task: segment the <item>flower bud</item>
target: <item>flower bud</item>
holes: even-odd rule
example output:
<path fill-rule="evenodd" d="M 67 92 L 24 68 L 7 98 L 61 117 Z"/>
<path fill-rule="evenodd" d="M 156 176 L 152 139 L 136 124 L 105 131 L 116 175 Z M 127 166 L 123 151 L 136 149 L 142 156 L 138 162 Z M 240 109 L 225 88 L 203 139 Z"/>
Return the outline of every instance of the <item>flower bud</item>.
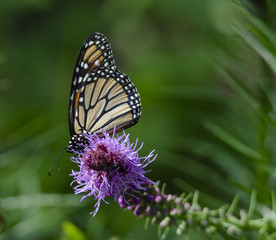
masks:
<path fill-rule="evenodd" d="M 155 197 L 155 202 L 157 203 L 161 203 L 163 199 L 162 196 L 159 195 Z"/>
<path fill-rule="evenodd" d="M 123 197 L 124 196 L 120 196 L 118 199 L 119 206 L 122 208 L 126 207 L 125 206 L 125 201 Z"/>
<path fill-rule="evenodd" d="M 170 215 L 174 216 L 178 215 L 179 212 L 177 208 L 173 208 L 172 210 L 171 208 Z"/>
<path fill-rule="evenodd" d="M 184 234 L 183 233 L 186 229 L 186 222 L 184 221 L 182 221 L 177 228 L 176 232 L 177 234 L 178 235 Z"/>
<path fill-rule="evenodd" d="M 134 215 L 139 216 L 143 215 L 145 211 L 145 207 L 141 206 L 143 205 L 138 204 L 135 208 L 134 211 Z"/>
<path fill-rule="evenodd" d="M 164 228 L 168 226 L 170 222 L 170 218 L 168 216 L 166 217 L 160 222 L 159 226 L 162 228 Z"/>

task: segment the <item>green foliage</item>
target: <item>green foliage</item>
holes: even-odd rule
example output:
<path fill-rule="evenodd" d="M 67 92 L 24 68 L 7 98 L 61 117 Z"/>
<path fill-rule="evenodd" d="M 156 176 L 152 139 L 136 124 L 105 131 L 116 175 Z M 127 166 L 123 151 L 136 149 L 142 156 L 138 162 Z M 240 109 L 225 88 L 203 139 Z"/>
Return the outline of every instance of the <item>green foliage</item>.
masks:
<path fill-rule="evenodd" d="M 80 196 L 73 196 L 69 174 L 75 166 L 69 160 L 70 154 L 63 154 L 59 171 L 53 169 L 51 178 L 47 174 L 48 168 L 70 139 L 67 121 L 69 94 L 73 70 L 80 46 L 86 37 L 96 31 L 104 33 L 111 43 L 118 68 L 129 76 L 140 92 L 142 103 L 142 117 L 137 125 L 127 130 L 133 138 L 145 142 L 143 151 L 147 153 L 149 149 L 155 148 L 159 156 L 152 166 L 150 178 L 167 183 L 167 193 L 194 192 L 196 188 L 200 193 L 199 204 L 214 210 L 229 203 L 228 212 L 238 215 L 240 209 L 249 209 L 245 219 L 264 219 L 275 217 L 276 202 L 275 191 L 276 151 L 275 76 L 276 70 L 275 1 L 220 0 L 170 1 L 163 0 L 139 1 L 53 1 L 49 0 L 33 1 L 0 1 L 0 108 L 2 113 L 0 120 L 0 239 L 72 239 L 76 237 L 87 239 L 157 239 L 159 229 L 152 227 L 144 228 L 144 222 L 123 211 L 115 204 L 103 205 L 95 218 L 90 215 L 94 202 L 91 198 L 79 203 Z M 244 233 L 244 239 L 274 239 L 275 234 L 260 237 L 259 232 L 248 229 Z M 186 233 L 186 239 L 202 239 L 207 238 L 201 231 L 191 230 Z M 214 239 L 234 239 L 219 230 Z M 181 239 L 170 230 L 166 239 Z M 235 197 L 238 193 L 239 202 Z"/>
<path fill-rule="evenodd" d="M 66 221 L 65 221 L 62 226 L 63 230 L 63 237 L 62 235 L 61 240 L 85 240 L 86 238 L 84 234 L 80 229 L 70 222 Z"/>

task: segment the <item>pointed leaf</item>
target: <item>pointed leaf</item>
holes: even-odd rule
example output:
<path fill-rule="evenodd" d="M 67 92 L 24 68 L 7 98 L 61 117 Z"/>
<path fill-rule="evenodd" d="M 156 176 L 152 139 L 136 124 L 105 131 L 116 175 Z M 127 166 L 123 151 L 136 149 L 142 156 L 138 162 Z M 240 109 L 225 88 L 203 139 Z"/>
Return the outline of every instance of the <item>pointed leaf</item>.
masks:
<path fill-rule="evenodd" d="M 244 40 L 261 56 L 265 61 L 274 73 L 275 75 L 276 73 L 276 58 L 260 41 L 255 35 L 246 28 L 240 24 L 236 23 L 235 23 L 233 27 Z"/>
<path fill-rule="evenodd" d="M 240 195 L 236 194 L 227 212 L 227 214 L 232 214 L 234 211 L 236 207 L 239 200 L 239 196 Z"/>
<path fill-rule="evenodd" d="M 206 122 L 205 125 L 206 128 L 212 133 L 225 143 L 227 144 L 237 151 L 250 158 L 257 161 L 265 159 L 264 158 L 261 154 L 249 147 L 239 140 L 234 137 L 224 130 L 217 125 L 211 122 Z"/>
<path fill-rule="evenodd" d="M 72 223 L 68 221 L 65 221 L 62 226 L 63 230 L 63 233 L 62 240 L 86 240 L 86 238 L 83 232 L 76 226 Z"/>

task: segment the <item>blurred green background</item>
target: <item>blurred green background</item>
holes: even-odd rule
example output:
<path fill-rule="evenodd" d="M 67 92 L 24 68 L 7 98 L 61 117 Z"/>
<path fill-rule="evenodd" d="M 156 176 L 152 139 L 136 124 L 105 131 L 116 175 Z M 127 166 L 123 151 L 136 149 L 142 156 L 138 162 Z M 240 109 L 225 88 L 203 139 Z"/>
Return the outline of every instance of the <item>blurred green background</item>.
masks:
<path fill-rule="evenodd" d="M 248 208 L 252 188 L 257 188 L 259 204 L 271 204 L 271 190 L 275 185 L 275 129 L 263 115 L 273 113 L 275 98 L 274 76 L 258 54 L 253 51 L 238 35 L 232 25 L 236 22 L 246 23 L 243 13 L 227 1 L 215 0 L 198 0 L 190 1 L 174 0 L 106 1 L 2 0 L 0 6 L 0 104 L 1 108 L 0 127 L 0 226 L 2 230 L 0 239 L 138 239 L 158 239 L 156 226 L 144 230 L 144 219 L 138 219 L 129 212 L 122 211 L 110 198 L 109 205 L 103 203 L 95 218 L 89 214 L 93 209 L 94 201 L 90 197 L 79 203 L 81 196 L 74 196 L 70 184 L 72 179 L 68 174 L 77 167 L 70 161 L 70 154 L 64 153 L 60 165 L 61 171 L 53 168 L 51 178 L 46 171 L 69 141 L 68 112 L 69 93 L 74 66 L 83 41 L 95 31 L 105 34 L 111 43 L 117 68 L 128 75 L 139 91 L 142 103 L 142 116 L 138 124 L 127 130 L 133 141 L 137 138 L 145 144 L 140 154 L 144 155 L 155 149 L 159 156 L 150 167 L 152 171 L 147 175 L 153 180 L 167 183 L 167 192 L 178 194 L 200 190 L 200 205 L 215 209 L 231 201 L 237 192 L 242 197 L 238 207 Z M 199 239 L 204 237 L 196 231 L 188 232 L 192 239 Z M 183 239 L 176 236 L 173 229 L 167 239 Z M 251 93 L 246 95 L 243 91 Z"/>

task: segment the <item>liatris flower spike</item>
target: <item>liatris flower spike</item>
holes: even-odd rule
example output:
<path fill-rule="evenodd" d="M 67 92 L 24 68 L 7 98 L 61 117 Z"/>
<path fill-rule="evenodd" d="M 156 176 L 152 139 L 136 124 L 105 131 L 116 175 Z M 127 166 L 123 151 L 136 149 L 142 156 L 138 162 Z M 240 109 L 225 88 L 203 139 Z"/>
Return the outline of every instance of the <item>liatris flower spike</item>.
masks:
<path fill-rule="evenodd" d="M 128 211 L 132 211 L 134 215 L 146 219 L 156 226 L 158 224 L 163 240 L 171 227 L 175 225 L 177 234 L 185 234 L 189 228 L 196 228 L 200 232 L 210 236 L 216 236 L 219 232 L 223 232 L 232 237 L 240 239 L 248 230 L 259 231 L 260 236 L 268 236 L 274 239 L 276 230 L 275 215 L 252 220 L 254 208 L 256 201 L 256 194 L 253 190 L 250 206 L 247 214 L 244 210 L 240 211 L 240 216 L 234 216 L 233 212 L 238 201 L 236 197 L 230 207 L 225 206 L 215 209 L 202 208 L 198 203 L 198 199 L 199 193 L 176 196 L 171 194 L 165 194 L 163 186 L 161 190 L 159 184 L 155 183 L 143 175 L 149 172 L 143 169 L 157 157 L 152 151 L 147 157 L 139 157 L 138 153 L 142 146 L 136 149 L 138 140 L 134 143 L 130 143 L 128 135 L 124 133 L 120 136 L 116 135 L 114 130 L 114 134 L 110 136 L 107 132 L 103 132 L 102 138 L 95 134 L 85 133 L 82 135 L 83 139 L 73 151 L 74 155 L 71 160 L 78 164 L 79 171 L 72 171 L 72 175 L 74 179 L 72 183 L 78 183 L 74 188 L 76 194 L 85 193 L 81 200 L 87 197 L 93 195 L 97 201 L 94 207 L 93 216 L 98 212 L 101 203 L 107 196 L 113 197 L 114 201 L 118 202 L 120 207 Z"/>
<path fill-rule="evenodd" d="M 138 152 L 142 147 L 143 144 L 137 149 L 138 138 L 135 143 L 130 143 L 129 136 L 124 133 L 120 136 L 115 133 L 115 128 L 113 134 L 110 136 L 107 132 L 103 131 L 103 136 L 101 139 L 98 135 L 89 133 L 83 133 L 83 137 L 87 140 L 87 144 L 83 145 L 80 149 L 84 150 L 74 150 L 74 156 L 70 158 L 74 162 L 78 164 L 79 170 L 78 172 L 73 170 L 71 176 L 75 177 L 71 184 L 78 183 L 74 188 L 76 194 L 85 193 L 81 200 L 89 196 L 93 195 L 96 200 L 95 209 L 91 214 L 95 215 L 99 209 L 101 201 L 108 202 L 104 199 L 108 196 L 113 197 L 114 201 L 117 201 L 120 196 L 124 197 L 132 192 L 145 191 L 147 185 L 155 183 L 143 175 L 150 171 L 147 171 L 143 169 L 156 158 L 153 150 L 147 157 L 139 157 Z"/>

